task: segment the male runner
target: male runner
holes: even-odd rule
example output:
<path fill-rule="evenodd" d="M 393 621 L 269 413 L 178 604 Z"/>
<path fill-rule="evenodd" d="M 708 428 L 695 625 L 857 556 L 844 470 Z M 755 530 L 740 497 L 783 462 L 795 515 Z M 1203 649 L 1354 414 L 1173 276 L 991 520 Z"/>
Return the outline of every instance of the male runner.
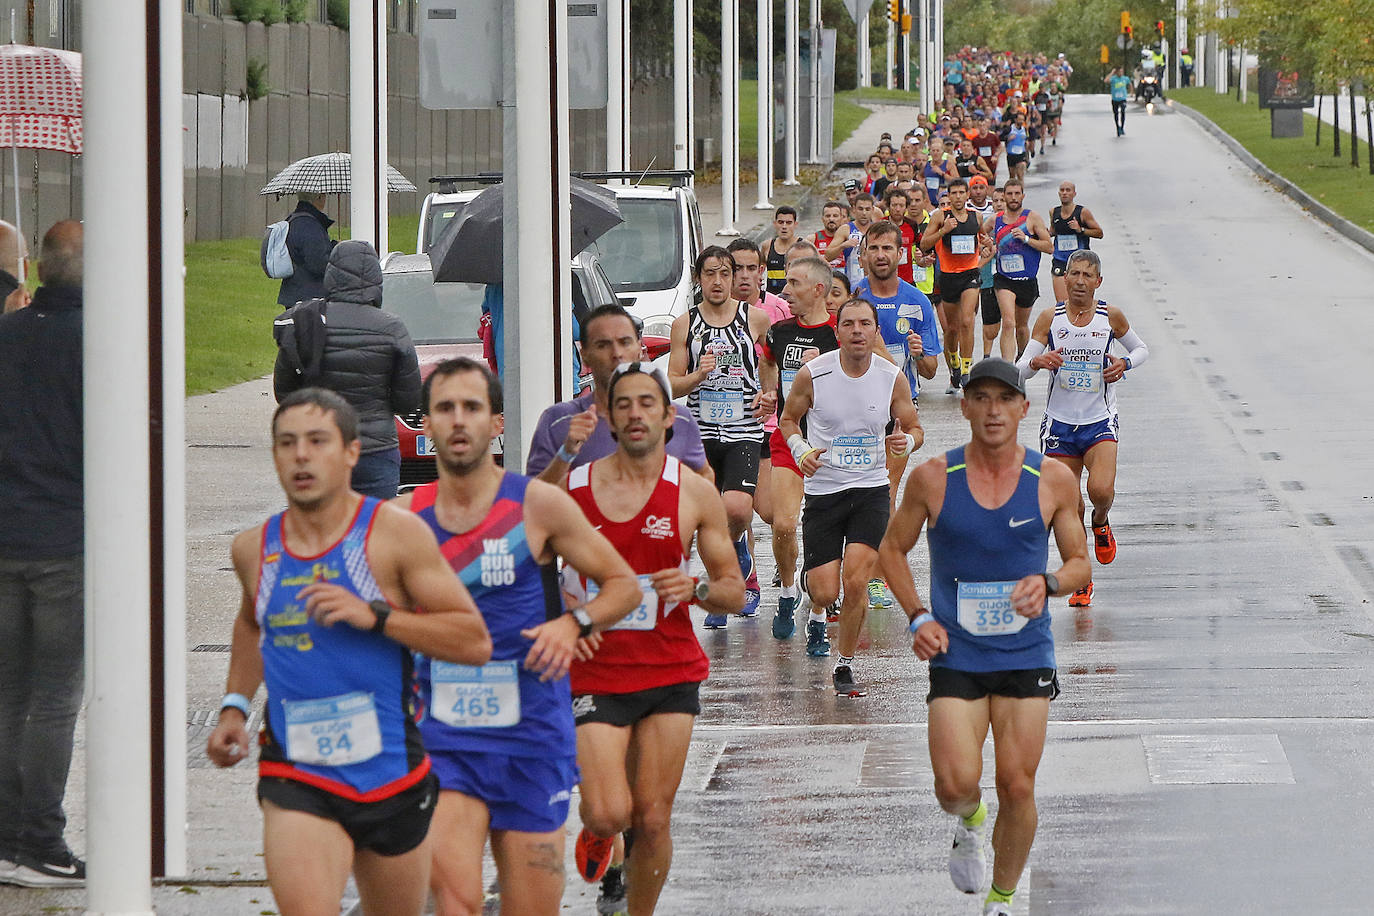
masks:
<path fill-rule="evenodd" d="M 987 180 L 991 180 L 993 176 L 987 165 L 978 154 L 975 147 L 975 138 L 977 134 L 975 130 L 974 137 L 965 136 L 960 139 L 959 146 L 954 161 L 956 171 L 961 178 L 968 180 L 976 176 L 980 176 Z"/>
<path fill-rule="evenodd" d="M 839 350 L 817 356 L 798 371 L 779 426 L 805 480 L 806 503 L 803 518 L 803 568 L 814 610 L 807 626 L 807 654 L 817 658 L 830 654 L 824 621 L 815 619 L 816 610 L 834 602 L 844 584 L 839 627 L 839 656 L 831 678 L 838 696 L 863 696 L 866 690 L 854 681 L 852 665 L 867 608 L 865 586 L 873 577 L 877 551 L 890 511 L 884 456 L 904 457 L 922 445 L 924 436 L 906 377 L 897 367 L 873 354 L 879 331 L 878 309 L 870 302 L 855 298 L 842 305 L 837 317 Z M 889 420 L 899 428 L 884 436 Z M 808 425 L 805 436 L 800 427 L 804 417 Z"/>
<path fill-rule="evenodd" d="M 1129 77 L 1125 76 L 1121 67 L 1117 67 L 1103 80 L 1109 86 L 1114 122 L 1118 137 L 1123 136 L 1127 105 L 1133 86 L 1133 82 Z"/>
<path fill-rule="evenodd" d="M 1107 516 L 1114 500 L 1119 428 L 1114 386 L 1128 371 L 1144 363 L 1150 353 L 1144 341 L 1131 328 L 1122 311 L 1093 296 L 1103 281 L 1100 258 L 1093 251 L 1079 250 L 1068 261 L 1068 299 L 1037 317 L 1030 341 L 1018 364 L 1025 380 L 1041 369 L 1051 369 L 1041 433 L 1041 451 L 1062 461 L 1079 481 L 1086 466 L 1088 497 L 1093 507 L 1091 519 L 1096 559 L 1104 565 L 1113 562 L 1118 548 Z M 1089 582 L 1069 597 L 1070 606 L 1085 607 L 1091 604 L 1093 584 Z M 1113 357 L 1107 350 L 1114 339 L 1128 352 L 1124 358 Z M 1085 507 L 1080 494 L 1079 513 L 1082 518 Z"/>
<path fill-rule="evenodd" d="M 825 203 L 822 210 L 822 219 L 823 229 L 814 233 L 811 241 L 819 251 L 825 252 L 834 240 L 836 234 L 845 223 L 848 212 L 848 208 L 842 203 L 832 200 Z M 842 269 L 845 265 L 845 258 L 842 254 L 830 260 L 830 266 L 834 269 Z"/>
<path fill-rule="evenodd" d="M 827 308 L 827 297 L 835 276 L 844 277 L 840 271 L 832 272 L 820 258 L 805 258 L 789 264 L 787 290 L 792 298 L 793 317 L 771 326 L 766 337 L 763 359 L 776 369 L 779 381 L 776 412 L 779 417 L 798 371 L 815 357 L 838 348 L 833 318 Z M 773 635 L 779 639 L 790 638 L 795 628 L 794 614 L 800 599 L 795 580 L 797 556 L 797 531 L 803 495 L 803 478 L 780 430 L 775 429 L 769 439 L 771 453 L 773 502 L 772 545 L 780 580 L 781 593 L 773 622 Z M 819 616 L 823 627 L 825 618 L 822 612 Z"/>
<path fill-rule="evenodd" d="M 1064 279 L 1069 256 L 1077 250 L 1090 248 L 1090 238 L 1104 238 L 1103 229 L 1088 209 L 1076 203 L 1076 185 L 1070 181 L 1060 182 L 1058 190 L 1060 205 L 1051 210 L 1049 226 L 1054 238 L 1054 250 L 1051 263 L 1052 281 L 1056 302 L 1064 302 L 1068 288 Z"/>
<path fill-rule="evenodd" d="M 1005 120 L 1003 138 L 1007 154 L 1009 177 L 1023 179 L 1027 167 L 1028 155 L 1027 145 L 1029 136 L 1024 106 L 1020 106 L 1015 114 Z"/>
<path fill-rule="evenodd" d="M 848 231 L 841 230 L 825 250 L 825 258 L 845 257 L 844 268 L 853 286 L 865 277 L 861 261 L 861 243 L 864 234 L 876 218 L 876 203 L 872 194 L 862 193 L 855 197 L 850 210 L 852 218 L 848 225 Z"/>
<path fill-rule="evenodd" d="M 929 663 L 928 734 L 936 797 L 944 811 L 957 817 L 948 868 L 955 887 L 967 894 L 980 893 L 987 875 L 983 841 L 988 812 L 980 790 L 984 744 L 990 726 L 993 734 L 999 810 L 993 835 L 994 865 L 984 916 L 1010 916 L 1012 897 L 1029 854 L 1037 825 L 1034 782 L 1046 735 L 1049 703 L 1058 693 L 1047 598 L 1087 583 L 1090 575 L 1074 480 L 1063 466 L 1017 444 L 1017 430 L 1029 407 L 1016 365 L 992 357 L 978 362 L 965 385 L 961 409 L 971 428 L 971 442 L 921 464 L 908 479 L 903 499 L 880 546 L 880 564 L 910 622 L 913 653 Z M 919 596 L 906 558 L 926 525 L 930 557 L 930 606 Z M 1048 533 L 1053 528 L 1063 565 L 1051 574 L 1048 565 Z"/>
<path fill-rule="evenodd" d="M 748 579 L 754 565 L 745 533 L 753 518 L 753 493 L 757 484 L 758 460 L 764 436 L 761 419 L 775 408 L 775 378 L 760 372 L 755 342 L 763 338 L 771 324 L 766 313 L 732 297 L 735 263 L 728 250 L 710 245 L 699 254 L 693 270 L 702 291 L 702 301 L 674 320 L 671 329 L 671 346 L 668 369 L 673 397 L 688 396 L 688 406 L 700 425 L 707 458 L 714 472 L 717 490 L 722 494 L 743 577 Z M 724 614 L 708 614 L 704 626 L 715 630 L 727 626 Z M 758 598 L 751 596 L 748 617 L 757 613 Z"/>
<path fill-rule="evenodd" d="M 776 208 L 774 220 L 775 237 L 766 244 L 764 254 L 767 272 L 766 285 L 767 292 L 775 296 L 781 293 L 785 284 L 785 272 L 784 261 L 786 254 L 796 239 L 797 213 L 793 207 L 784 205 Z"/>
<path fill-rule="evenodd" d="M 579 763 L 583 771 L 580 812 L 584 827 L 577 840 L 577 863 L 584 880 L 602 879 L 617 835 L 626 831 L 624 872 L 629 913 L 653 914 L 672 859 L 671 810 L 687 756 L 695 716 L 700 712 L 699 688 L 710 667 L 691 626 L 687 604 L 697 603 L 716 615 L 740 611 L 745 591 L 733 556 L 724 507 L 709 483 L 682 471 L 678 462 L 664 451 L 664 436 L 673 423 L 670 384 L 662 370 L 638 361 L 619 368 L 611 383 L 611 420 L 619 443 L 615 454 L 576 471 L 569 477 L 569 494 L 627 560 L 638 577 L 642 599 L 636 611 L 601 637 L 595 654 L 573 662 L 572 677 Z M 693 539 L 709 579 L 697 581 L 687 573 Z M 576 592 L 586 587 L 584 577 L 571 584 Z"/>
<path fill-rule="evenodd" d="M 904 282 L 913 283 L 914 277 L 912 252 L 916 245 L 916 230 L 907 220 L 910 195 L 900 188 L 891 187 L 885 196 L 886 211 L 886 219 L 894 224 L 901 232 L 897 270 L 898 276 Z"/>
<path fill-rule="evenodd" d="M 939 286 L 946 313 L 948 333 L 945 350 L 951 351 L 951 337 L 957 342 L 959 365 L 957 372 L 951 371 L 951 381 L 957 375 L 960 379 L 970 371 L 973 361 L 973 338 L 974 324 L 979 302 L 980 276 L 980 250 L 986 243 L 978 214 L 967 209 L 968 187 L 963 180 L 950 181 L 948 204 L 933 217 L 921 241 L 922 249 L 937 251 L 940 274 Z"/>
<path fill-rule="evenodd" d="M 442 554 L 475 599 L 493 639 L 492 659 L 480 668 L 416 656 L 420 701 L 420 734 L 431 755 L 440 790 L 434 816 L 432 884 L 438 916 L 477 913 L 483 907 L 482 851 L 490 834 L 503 908 L 520 913 L 557 914 L 563 893 L 564 824 L 577 771 L 569 682 L 565 676 L 580 638 L 607 628 L 636 607 L 641 594 L 631 569 L 558 488 L 497 467 L 488 449 L 502 408 L 500 385 L 484 364 L 462 357 L 440 363 L 423 384 L 424 428 L 435 448 L 439 478 L 394 501 L 419 515 L 440 541 Z M 601 584 L 599 598 L 587 606 L 566 614 L 557 587 L 556 556 Z M 521 663 L 538 653 L 549 663 L 537 669 Z"/>
<path fill-rule="evenodd" d="M 267 685 L 267 702 L 260 742 L 258 797 L 262 809 L 265 867 L 276 903 L 283 915 L 337 913 L 351 871 L 367 913 L 418 916 L 425 902 L 432 853 L 426 840 L 438 785 L 411 714 L 412 649 L 459 664 L 484 665 L 493 646 L 470 595 L 452 574 L 431 533 L 418 518 L 350 490 L 350 474 L 360 455 L 356 411 L 334 392 L 305 387 L 281 399 L 272 421 L 273 459 L 288 508 L 235 537 L 230 551 L 242 591 L 234 626 L 227 687 L 218 723 L 207 742 L 206 754 L 218 767 L 232 766 L 248 754 L 250 701 L 261 682 Z M 533 651 L 527 662 L 545 671 L 551 659 Z"/>
<path fill-rule="evenodd" d="M 975 122 L 979 128 L 979 133 L 975 140 L 975 147 L 979 156 L 988 167 L 991 181 L 995 182 L 1000 158 L 999 150 L 1001 145 L 1001 140 L 991 127 L 987 117 L 978 117 Z"/>
<path fill-rule="evenodd" d="M 1039 293 L 1037 277 L 1042 254 L 1052 252 L 1053 244 L 1049 230 L 1039 215 L 1024 207 L 1024 187 L 1020 179 L 1009 179 L 1004 188 L 1004 212 L 986 221 L 983 231 L 993 239 L 995 247 L 994 263 L 995 271 L 994 284 L 999 314 L 1005 320 L 1014 315 L 1014 322 L 1004 320 L 1000 342 L 1001 356 L 1013 362 L 1029 339 L 1029 316 Z"/>

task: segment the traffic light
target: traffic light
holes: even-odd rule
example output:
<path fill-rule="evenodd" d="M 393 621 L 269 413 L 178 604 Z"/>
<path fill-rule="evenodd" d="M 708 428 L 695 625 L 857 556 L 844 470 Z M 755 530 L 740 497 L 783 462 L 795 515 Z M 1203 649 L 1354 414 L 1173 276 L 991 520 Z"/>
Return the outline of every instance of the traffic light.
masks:
<path fill-rule="evenodd" d="M 912 16 L 905 13 L 901 15 L 900 22 L 900 30 L 903 35 L 907 35 L 911 33 L 912 20 Z"/>
<path fill-rule="evenodd" d="M 1162 40 L 1165 36 L 1165 22 L 1162 20 L 1156 20 L 1155 27 L 1158 37 Z"/>
<path fill-rule="evenodd" d="M 894 22 L 900 22 L 900 0 L 888 0 L 888 19 Z"/>
<path fill-rule="evenodd" d="M 1130 34 L 1132 30 L 1131 23 L 1130 12 L 1123 10 L 1120 14 L 1120 22 L 1121 32 L 1124 34 Z"/>

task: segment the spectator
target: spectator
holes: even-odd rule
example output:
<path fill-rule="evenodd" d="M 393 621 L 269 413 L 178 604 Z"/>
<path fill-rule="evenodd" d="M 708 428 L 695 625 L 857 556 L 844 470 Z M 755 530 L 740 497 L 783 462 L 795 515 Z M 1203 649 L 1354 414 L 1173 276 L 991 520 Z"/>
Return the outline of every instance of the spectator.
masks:
<path fill-rule="evenodd" d="M 85 880 L 85 866 L 66 845 L 63 804 L 84 677 L 84 572 L 82 370 L 82 225 L 71 220 L 56 223 L 43 238 L 39 266 L 41 285 L 29 307 L 0 316 L 0 479 L 0 611 L 0 882 L 32 886 L 73 885 Z"/>
<path fill-rule="evenodd" d="M 362 453 L 352 473 L 352 488 L 359 493 L 381 499 L 395 498 L 399 487 L 400 457 L 394 415 L 411 412 L 420 406 L 421 379 L 414 345 L 402 320 L 381 309 L 383 273 L 374 247 L 366 241 L 342 241 L 332 250 L 324 276 L 324 301 L 302 302 L 276 319 L 279 348 L 274 374 L 274 391 L 278 401 L 294 390 L 314 385 L 337 392 L 357 410 Z M 312 336 L 324 329 L 318 364 L 312 356 Z"/>
<path fill-rule="evenodd" d="M 26 241 L 13 225 L 0 220 L 0 302 L 3 302 L 3 311 L 7 313 L 27 306 L 31 300 L 22 278 L 25 273 L 24 266 L 28 256 Z"/>
<path fill-rule="evenodd" d="M 296 303 L 325 297 L 324 278 L 329 258 L 336 242 L 328 237 L 328 229 L 335 221 L 324 213 L 325 194 L 298 194 L 297 208 L 288 216 L 287 249 L 294 267 L 293 275 L 282 280 L 277 302 L 287 309 Z"/>

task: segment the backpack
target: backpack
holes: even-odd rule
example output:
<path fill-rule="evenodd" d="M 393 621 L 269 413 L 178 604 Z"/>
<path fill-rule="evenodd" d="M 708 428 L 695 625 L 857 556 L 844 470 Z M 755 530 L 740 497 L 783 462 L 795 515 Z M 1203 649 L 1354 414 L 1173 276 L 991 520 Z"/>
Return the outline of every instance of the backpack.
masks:
<path fill-rule="evenodd" d="M 299 377 L 301 388 L 317 385 L 322 376 L 322 364 L 327 334 L 327 302 L 323 299 L 314 299 L 300 303 L 274 320 L 273 334 L 278 347 L 282 352 L 288 366 Z"/>
<path fill-rule="evenodd" d="M 266 226 L 263 235 L 260 252 L 260 264 L 266 276 L 273 279 L 286 279 L 294 274 L 294 265 L 287 247 L 290 217 Z"/>

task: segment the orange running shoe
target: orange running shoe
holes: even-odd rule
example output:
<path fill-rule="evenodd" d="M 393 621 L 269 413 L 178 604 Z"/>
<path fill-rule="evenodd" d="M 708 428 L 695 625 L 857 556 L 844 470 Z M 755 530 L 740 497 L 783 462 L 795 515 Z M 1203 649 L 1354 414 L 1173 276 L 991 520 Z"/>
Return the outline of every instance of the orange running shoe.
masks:
<path fill-rule="evenodd" d="M 1091 605 L 1093 590 L 1093 583 L 1091 583 L 1073 593 L 1068 600 L 1069 607 L 1086 607 Z"/>
<path fill-rule="evenodd" d="M 583 828 L 578 835 L 575 845 L 575 860 L 577 869 L 584 880 L 589 883 L 596 883 L 605 875 L 613 853 L 614 837 L 599 837 Z"/>
<path fill-rule="evenodd" d="M 1101 526 L 1093 526 L 1095 556 L 1100 564 L 1110 564 L 1115 559 L 1117 548 L 1116 542 L 1111 527 L 1109 523 L 1105 523 Z"/>

